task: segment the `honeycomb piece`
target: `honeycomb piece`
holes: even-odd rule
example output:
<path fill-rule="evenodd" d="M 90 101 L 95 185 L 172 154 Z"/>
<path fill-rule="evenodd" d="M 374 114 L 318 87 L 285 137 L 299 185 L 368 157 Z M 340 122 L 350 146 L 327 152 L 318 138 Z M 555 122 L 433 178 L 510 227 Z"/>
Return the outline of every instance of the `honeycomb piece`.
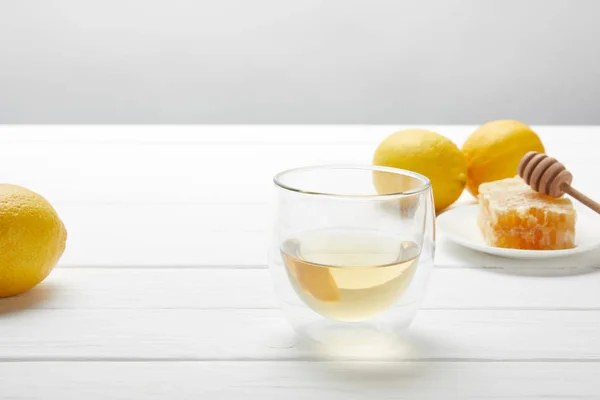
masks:
<path fill-rule="evenodd" d="M 534 192 L 520 177 L 516 177 L 482 184 L 479 187 L 478 223 L 487 244 L 496 247 L 535 250 L 550 250 L 574 248 L 576 213 L 569 198 L 553 198 Z"/>

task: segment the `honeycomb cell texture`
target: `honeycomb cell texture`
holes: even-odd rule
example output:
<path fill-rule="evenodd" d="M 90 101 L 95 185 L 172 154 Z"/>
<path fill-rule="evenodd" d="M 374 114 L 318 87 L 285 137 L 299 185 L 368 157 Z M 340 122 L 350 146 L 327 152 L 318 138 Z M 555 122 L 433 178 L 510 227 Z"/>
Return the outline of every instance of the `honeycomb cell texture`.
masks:
<path fill-rule="evenodd" d="M 574 248 L 575 230 L 576 212 L 569 198 L 553 198 L 534 192 L 520 177 L 516 177 L 482 184 L 479 186 L 478 223 L 486 243 L 491 246 L 505 248 L 536 250 L 552 250 Z"/>

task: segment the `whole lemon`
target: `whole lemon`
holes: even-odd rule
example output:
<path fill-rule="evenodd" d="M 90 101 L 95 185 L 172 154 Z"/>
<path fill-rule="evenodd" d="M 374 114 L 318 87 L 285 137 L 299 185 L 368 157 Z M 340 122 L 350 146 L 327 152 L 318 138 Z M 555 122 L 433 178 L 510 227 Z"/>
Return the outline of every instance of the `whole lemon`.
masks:
<path fill-rule="evenodd" d="M 456 201 L 464 189 L 466 180 L 466 162 L 464 156 L 456 145 L 444 136 L 430 131 L 417 129 L 409 129 L 394 133 L 385 139 L 376 149 L 373 161 L 375 165 L 392 167 L 409 170 L 422 174 L 429 178 L 432 186 L 436 212 L 442 210 Z M 380 193 L 385 191 L 385 182 L 379 181 L 375 176 L 375 186 Z"/>
<path fill-rule="evenodd" d="M 65 248 L 67 234 L 65 227 L 52 206 L 41 196 L 27 189 L 14 185 L 0 184 L 0 297 L 12 296 L 29 290 L 46 278 L 56 264 L 63 253 Z"/>
<path fill-rule="evenodd" d="M 530 151 L 545 152 L 544 147 L 538 135 L 527 125 L 519 121 L 507 120 L 500 120 L 484 124 L 471 134 L 464 144 L 462 149 L 467 161 L 467 188 L 472 195 L 477 197 L 479 184 L 516 176 L 519 162 L 524 155 Z"/>

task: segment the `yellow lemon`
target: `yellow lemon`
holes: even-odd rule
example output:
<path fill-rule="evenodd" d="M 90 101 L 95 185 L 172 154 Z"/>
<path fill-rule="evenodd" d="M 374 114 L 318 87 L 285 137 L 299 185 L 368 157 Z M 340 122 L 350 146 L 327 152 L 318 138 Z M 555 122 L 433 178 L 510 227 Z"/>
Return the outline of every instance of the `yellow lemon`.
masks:
<path fill-rule="evenodd" d="M 375 165 L 399 168 L 413 171 L 424 175 L 431 180 L 436 211 L 442 210 L 456 201 L 464 189 L 466 180 L 466 164 L 465 159 L 459 148 L 450 140 L 439 134 L 430 131 L 415 129 L 410 129 L 394 133 L 385 139 L 376 150 L 373 161 Z M 385 180 L 375 175 L 375 185 L 379 193 L 390 192 L 389 185 Z"/>
<path fill-rule="evenodd" d="M 41 196 L 27 189 L 15 185 L 0 184 L 0 297 L 12 296 L 29 290 L 46 278 L 64 252 L 67 234 L 64 226 L 53 207 Z"/>
<path fill-rule="evenodd" d="M 500 120 L 484 124 L 471 134 L 464 144 L 462 149 L 467 161 L 467 188 L 473 196 L 477 197 L 479 185 L 483 183 L 512 177 L 516 175 L 519 162 L 526 153 L 530 151 L 545 152 L 544 147 L 538 135 L 527 125 L 521 122 L 510 120 Z"/>

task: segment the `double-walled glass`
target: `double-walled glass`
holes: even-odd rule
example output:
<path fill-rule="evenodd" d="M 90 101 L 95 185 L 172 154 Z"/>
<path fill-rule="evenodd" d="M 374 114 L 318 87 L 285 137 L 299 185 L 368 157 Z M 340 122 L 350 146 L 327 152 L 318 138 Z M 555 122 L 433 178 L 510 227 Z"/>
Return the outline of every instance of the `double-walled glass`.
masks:
<path fill-rule="evenodd" d="M 270 268 L 282 309 L 295 330 L 303 337 L 322 343 L 329 343 L 349 338 L 353 340 L 374 340 L 378 337 L 391 337 L 400 333 L 409 325 L 419 308 L 433 263 L 435 246 L 435 215 L 430 181 L 425 177 L 411 171 L 375 166 L 318 166 L 288 170 L 277 175 L 274 179 L 277 193 L 275 226 L 270 257 Z"/>

